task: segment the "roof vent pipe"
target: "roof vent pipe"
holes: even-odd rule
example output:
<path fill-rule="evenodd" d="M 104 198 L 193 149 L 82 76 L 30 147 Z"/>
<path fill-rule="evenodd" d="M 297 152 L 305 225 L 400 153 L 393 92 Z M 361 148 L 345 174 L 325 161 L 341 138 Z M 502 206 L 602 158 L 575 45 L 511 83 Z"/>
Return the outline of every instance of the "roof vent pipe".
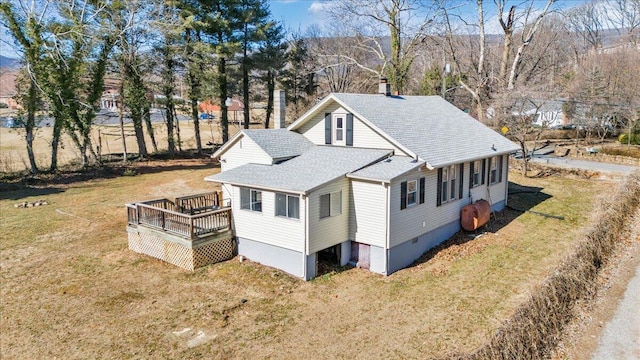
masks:
<path fill-rule="evenodd" d="M 379 84 L 379 94 L 382 94 L 386 96 L 391 96 L 391 86 L 388 82 L 386 78 L 381 78 Z"/>

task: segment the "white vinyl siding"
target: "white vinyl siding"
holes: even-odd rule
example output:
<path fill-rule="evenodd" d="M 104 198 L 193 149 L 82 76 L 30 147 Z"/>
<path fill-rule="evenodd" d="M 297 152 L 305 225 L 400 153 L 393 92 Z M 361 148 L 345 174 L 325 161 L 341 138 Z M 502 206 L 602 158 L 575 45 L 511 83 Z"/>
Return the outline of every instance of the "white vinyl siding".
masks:
<path fill-rule="evenodd" d="M 271 157 L 251 139 L 246 136 L 244 136 L 239 140 L 221 156 L 220 162 L 221 168 L 221 172 L 229 170 L 242 165 L 250 163 L 271 165 L 273 161 Z"/>
<path fill-rule="evenodd" d="M 386 218 L 388 211 L 385 207 L 387 206 L 387 190 L 385 186 L 378 182 L 372 182 L 352 180 L 352 199 L 353 215 L 350 224 L 351 239 L 360 243 L 373 245 L 384 248 L 386 245 L 386 228 L 387 222 Z"/>
<path fill-rule="evenodd" d="M 350 183 L 346 176 L 329 183 L 323 187 L 312 192 L 307 199 L 309 203 L 309 245 L 308 254 L 314 253 L 321 250 L 348 240 L 349 232 L 349 212 L 348 207 L 349 203 Z M 340 214 L 338 214 L 323 218 L 320 217 L 320 197 L 325 194 L 341 192 L 340 200 L 341 210 Z M 338 204 L 333 204 L 332 208 Z"/>
<path fill-rule="evenodd" d="M 375 148 L 382 149 L 393 149 L 396 155 L 401 155 L 410 156 L 395 146 L 360 120 L 354 114 L 353 129 L 353 147 Z M 346 114 L 350 112 L 334 103 L 323 109 L 311 119 L 296 130 L 302 134 L 314 144 L 325 145 L 325 113 L 335 113 Z M 332 129 L 333 133 L 336 130 Z"/>
<path fill-rule="evenodd" d="M 437 169 L 432 170 L 423 170 L 421 176 L 425 176 L 425 203 L 401 210 L 401 180 L 391 182 L 390 206 L 390 247 L 395 246 L 407 241 L 415 238 L 427 232 L 460 219 L 460 213 L 463 206 L 468 204 L 468 201 L 458 201 L 450 202 L 437 207 L 437 187 L 439 186 L 437 176 Z M 468 175 L 463 180 L 466 186 L 468 186 Z M 463 199 L 467 199 L 468 193 L 465 193 Z"/>
<path fill-rule="evenodd" d="M 304 215 L 305 217 L 304 206 L 305 200 L 300 198 L 298 212 L 300 219 L 294 219 L 283 217 L 275 216 L 276 200 L 275 192 L 262 191 L 262 212 L 249 211 L 240 209 L 240 187 L 232 187 L 233 199 L 232 205 L 234 228 L 236 236 L 301 252 L 304 252 L 304 240 L 305 236 Z"/>

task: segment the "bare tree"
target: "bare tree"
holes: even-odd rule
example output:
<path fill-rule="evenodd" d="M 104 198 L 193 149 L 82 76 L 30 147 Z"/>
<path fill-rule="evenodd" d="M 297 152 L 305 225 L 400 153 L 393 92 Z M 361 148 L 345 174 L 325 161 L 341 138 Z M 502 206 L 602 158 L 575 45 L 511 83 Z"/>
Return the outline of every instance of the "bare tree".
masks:
<path fill-rule="evenodd" d="M 367 62 L 367 53 L 358 47 L 358 39 L 347 35 L 342 32 L 340 26 L 333 27 L 331 32 L 323 33 L 319 27 L 313 26 L 306 32 L 306 40 L 309 54 L 315 59 L 316 68 L 314 72 L 318 75 L 320 92 L 324 93 L 335 92 L 367 92 L 377 80 L 375 73 L 363 69 L 361 65 L 373 66 Z"/>
<path fill-rule="evenodd" d="M 603 22 L 605 15 L 602 10 L 597 1 L 592 0 L 579 6 L 568 9 L 565 13 L 566 19 L 566 24 L 568 31 L 578 38 L 580 43 L 576 53 L 582 53 L 587 50 L 594 50 L 602 47 L 603 37 L 603 32 L 605 25 Z"/>
<path fill-rule="evenodd" d="M 329 12 L 332 18 L 339 22 L 349 30 L 348 35 L 355 37 L 358 42 L 356 46 L 359 50 L 365 51 L 374 56 L 376 60 L 375 64 L 363 64 L 355 59 L 351 59 L 354 64 L 381 77 L 388 77 L 393 86 L 402 94 L 405 90 L 405 86 L 410 68 L 415 57 L 416 49 L 440 13 L 442 6 L 441 1 L 398 0 L 335 0 L 330 8 Z M 345 16 L 349 16 L 349 21 L 343 21 Z"/>

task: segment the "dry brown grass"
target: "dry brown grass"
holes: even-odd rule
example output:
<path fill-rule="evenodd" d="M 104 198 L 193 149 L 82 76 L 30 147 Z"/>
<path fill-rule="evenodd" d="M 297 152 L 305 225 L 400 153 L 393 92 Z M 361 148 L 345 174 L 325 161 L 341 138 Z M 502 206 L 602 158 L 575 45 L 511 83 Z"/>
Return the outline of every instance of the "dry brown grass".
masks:
<path fill-rule="evenodd" d="M 458 242 L 387 278 L 359 269 L 349 269 L 305 283 L 274 269 L 246 261 L 231 260 L 203 268 L 192 273 L 127 250 L 125 202 L 183 195 L 213 189 L 201 179 L 218 170 L 206 160 L 138 163 L 137 176 L 111 176 L 83 181 L 47 179 L 46 183 L 6 184 L 0 194 L 0 358 L 288 358 L 301 356 L 319 358 L 438 358 L 452 352 L 464 353 L 480 347 L 518 307 L 559 262 L 574 250 L 596 194 L 609 190 L 612 183 L 553 176 L 529 180 L 511 172 L 510 179 L 520 185 L 536 187 L 546 196 L 527 204 L 532 194 L 522 193 L 513 201 L 531 205 L 537 211 L 565 216 L 565 221 L 509 211 L 496 215 L 488 232 L 475 240 Z M 14 203 L 45 198 L 50 205 L 26 209 L 14 209 Z"/>
<path fill-rule="evenodd" d="M 627 178 L 614 194 L 602 198 L 593 212 L 591 225 L 585 230 L 584 239 L 573 254 L 566 258 L 540 286 L 534 290 L 528 300 L 522 303 L 511 317 L 507 319 L 489 341 L 477 351 L 461 358 L 470 359 L 513 359 L 517 358 L 542 359 L 549 357 L 557 344 L 567 325 L 574 317 L 574 308 L 578 303 L 594 295 L 598 287 L 597 278 L 600 271 L 610 258 L 619 243 L 625 241 L 621 237 L 628 225 L 629 219 L 633 216 L 640 205 L 640 171 Z"/>
<path fill-rule="evenodd" d="M 0 128 L 0 173 L 11 173 L 20 172 L 29 168 L 29 162 L 25 146 L 24 131 L 19 129 Z M 93 145 L 97 147 L 101 139 L 103 159 L 108 160 L 110 154 L 121 155 L 123 150 L 119 125 L 94 125 L 91 137 Z M 46 127 L 35 130 L 34 151 L 37 165 L 41 169 L 48 169 L 50 162 L 52 131 L 52 127 Z M 68 136 L 63 134 L 59 150 L 58 161 L 59 165 L 66 165 L 79 162 L 80 154 L 71 140 Z M 221 142 L 221 134 L 217 123 L 201 122 L 200 126 L 202 145 L 211 154 L 211 146 L 205 145 L 209 142 L 216 144 Z M 180 125 L 182 145 L 183 149 L 195 149 L 196 147 L 193 125 L 192 121 L 181 121 Z M 154 129 L 159 151 L 167 151 L 167 139 L 166 126 L 161 123 L 154 123 Z M 129 154 L 138 152 L 135 136 L 126 136 L 126 144 Z M 237 124 L 230 124 L 229 129 L 230 137 L 241 129 Z M 125 133 L 133 135 L 133 125 L 128 123 L 125 127 Z M 146 143 L 148 151 L 152 151 L 151 139 L 146 134 Z M 252 125 L 252 128 L 259 128 L 259 125 Z"/>

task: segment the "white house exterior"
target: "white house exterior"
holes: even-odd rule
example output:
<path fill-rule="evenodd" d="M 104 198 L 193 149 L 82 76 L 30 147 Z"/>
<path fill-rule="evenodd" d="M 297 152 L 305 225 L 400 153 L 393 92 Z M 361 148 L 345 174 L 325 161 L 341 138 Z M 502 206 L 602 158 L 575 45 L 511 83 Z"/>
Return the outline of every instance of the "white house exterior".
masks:
<path fill-rule="evenodd" d="M 332 255 L 341 266 L 351 263 L 381 274 L 390 274 L 411 264 L 425 252 L 459 231 L 461 207 L 481 199 L 489 201 L 494 211 L 505 208 L 507 195 L 508 154 L 518 149 L 517 145 L 437 96 L 391 96 L 387 93 L 374 95 L 352 94 L 330 94 L 286 129 L 268 130 L 245 130 L 237 134 L 213 155 L 221 161 L 221 172 L 205 180 L 221 183 L 225 196 L 231 204 L 238 254 L 257 262 L 278 268 L 301 278 L 310 279 L 316 276 L 318 257 Z"/>

